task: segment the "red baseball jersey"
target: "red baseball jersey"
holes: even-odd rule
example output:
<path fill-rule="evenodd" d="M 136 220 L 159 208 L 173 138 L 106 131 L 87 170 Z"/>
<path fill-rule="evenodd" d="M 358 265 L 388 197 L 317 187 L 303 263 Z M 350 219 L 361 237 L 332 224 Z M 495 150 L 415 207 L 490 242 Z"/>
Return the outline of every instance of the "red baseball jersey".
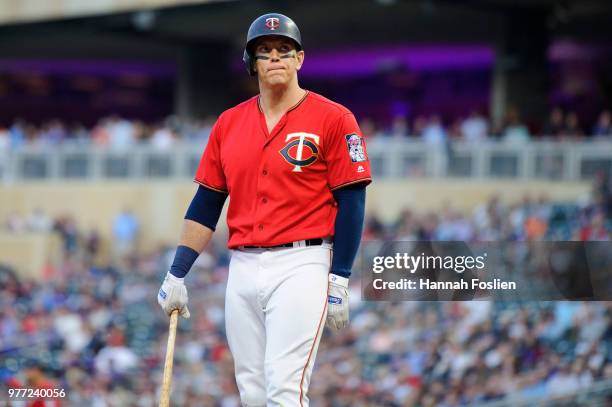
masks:
<path fill-rule="evenodd" d="M 331 191 L 351 184 L 371 182 L 370 165 L 363 136 L 353 115 L 348 109 L 313 92 L 307 92 L 302 100 L 287 111 L 272 131 L 268 132 L 265 117 L 260 107 L 258 95 L 222 113 L 213 127 L 207 146 L 202 156 L 195 180 L 199 184 L 213 190 L 229 193 L 230 199 L 227 218 L 229 230 L 229 249 L 243 245 L 270 246 L 306 239 L 319 238 L 333 235 L 337 208 Z"/>

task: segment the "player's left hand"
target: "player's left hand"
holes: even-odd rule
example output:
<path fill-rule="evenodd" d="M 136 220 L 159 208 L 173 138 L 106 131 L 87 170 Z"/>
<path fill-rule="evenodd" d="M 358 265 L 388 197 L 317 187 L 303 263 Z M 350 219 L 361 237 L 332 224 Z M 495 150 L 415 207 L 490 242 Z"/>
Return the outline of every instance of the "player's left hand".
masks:
<path fill-rule="evenodd" d="M 328 310 L 326 322 L 326 326 L 336 330 L 340 330 L 348 325 L 349 317 L 348 284 L 348 278 L 329 273 L 328 303 Z"/>

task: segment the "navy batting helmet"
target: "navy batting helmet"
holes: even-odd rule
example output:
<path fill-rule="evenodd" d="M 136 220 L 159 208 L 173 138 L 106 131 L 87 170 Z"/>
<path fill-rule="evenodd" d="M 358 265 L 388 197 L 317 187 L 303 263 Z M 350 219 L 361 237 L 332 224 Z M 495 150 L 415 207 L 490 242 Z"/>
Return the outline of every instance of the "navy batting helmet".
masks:
<path fill-rule="evenodd" d="M 288 38 L 295 42 L 298 51 L 303 50 L 300 32 L 296 24 L 288 17 L 282 14 L 276 13 L 270 13 L 261 16 L 253 21 L 248 30 L 247 39 L 243 56 L 243 60 L 250 75 L 254 76 L 256 73 L 253 66 L 254 61 L 253 48 L 254 43 L 257 38 L 265 36 L 280 36 Z"/>

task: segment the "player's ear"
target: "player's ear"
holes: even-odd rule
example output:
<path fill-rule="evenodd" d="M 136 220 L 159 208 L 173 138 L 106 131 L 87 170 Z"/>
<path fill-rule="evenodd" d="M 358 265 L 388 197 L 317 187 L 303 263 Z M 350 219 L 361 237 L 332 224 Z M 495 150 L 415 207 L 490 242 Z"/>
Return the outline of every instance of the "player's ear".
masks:
<path fill-rule="evenodd" d="M 305 55 L 303 50 L 297 52 L 296 57 L 297 61 L 297 65 L 296 69 L 299 71 L 301 68 L 304 62 Z"/>

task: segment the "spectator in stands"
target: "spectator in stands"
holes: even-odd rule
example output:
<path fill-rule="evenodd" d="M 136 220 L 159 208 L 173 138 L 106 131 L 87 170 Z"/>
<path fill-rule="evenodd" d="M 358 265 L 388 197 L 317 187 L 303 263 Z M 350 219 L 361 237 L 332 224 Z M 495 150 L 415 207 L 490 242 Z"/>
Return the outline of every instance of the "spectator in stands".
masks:
<path fill-rule="evenodd" d="M 591 217 L 589 224 L 584 225 L 580 232 L 580 240 L 585 241 L 607 241 L 611 240 L 612 236 L 611 232 L 607 226 L 606 228 L 606 219 L 604 213 L 601 211 L 597 210 Z"/>
<path fill-rule="evenodd" d="M 200 125 L 198 131 L 197 136 L 198 134 L 197 138 L 201 140 L 208 140 L 210 134 L 212 130 L 214 124 L 217 120 L 217 116 L 209 115 L 204 120 Z"/>
<path fill-rule="evenodd" d="M 612 223 L 612 180 L 608 173 L 604 171 L 600 171 L 596 176 L 593 186 L 592 197 L 592 206 L 597 209 L 601 210 L 606 216 L 608 221 Z"/>
<path fill-rule="evenodd" d="M 417 115 L 415 119 L 413 125 L 413 129 L 412 133 L 413 135 L 418 137 L 422 137 L 423 133 L 424 130 L 427 124 L 427 120 L 425 116 L 421 115 Z"/>
<path fill-rule="evenodd" d="M 461 136 L 465 142 L 476 143 L 486 140 L 488 138 L 489 128 L 488 122 L 484 116 L 480 114 L 477 110 L 473 110 L 470 114 L 465 120 L 463 120 L 460 126 L 460 130 Z"/>
<path fill-rule="evenodd" d="M 109 130 L 107 126 L 108 119 L 102 118 L 104 119 L 99 120 L 95 127 L 91 131 L 91 140 L 96 146 L 100 147 L 104 147 L 108 146 L 110 139 L 110 134 Z"/>
<path fill-rule="evenodd" d="M 384 226 L 382 222 L 376 213 L 370 213 L 366 216 L 366 220 L 364 221 L 364 225 L 363 240 L 374 240 L 383 238 L 385 234 Z"/>
<path fill-rule="evenodd" d="M 149 131 L 149 127 L 146 124 L 139 120 L 135 120 L 137 121 L 133 121 L 133 126 L 134 142 L 137 143 L 142 143 L 147 136 L 147 132 Z"/>
<path fill-rule="evenodd" d="M 9 150 L 11 141 L 10 140 L 10 134 L 8 130 L 9 129 L 3 128 L 5 127 L 0 126 L 0 154 L 2 154 Z M 0 159 L 0 163 L 1 165 L 1 161 Z"/>
<path fill-rule="evenodd" d="M 213 126 L 216 120 L 216 116 L 208 116 L 202 120 L 192 121 L 187 121 L 182 124 L 182 131 L 178 132 L 177 137 L 184 137 L 188 141 L 192 141 L 201 143 L 205 144 L 208 139 Z"/>
<path fill-rule="evenodd" d="M 56 119 L 48 122 L 43 125 L 39 131 L 39 136 L 40 142 L 44 145 L 57 145 L 62 143 L 67 137 L 67 133 L 63 123 Z"/>
<path fill-rule="evenodd" d="M 93 263 L 97 260 L 97 256 L 98 256 L 100 252 L 101 243 L 102 237 L 97 229 L 91 229 L 85 237 L 84 246 L 85 251 L 86 259 Z"/>
<path fill-rule="evenodd" d="M 138 366 L 139 361 L 137 356 L 132 349 L 126 346 L 124 331 L 117 327 L 112 327 L 106 340 L 107 343 L 97 354 L 94 362 L 96 371 L 103 375 L 114 377 L 122 377 Z"/>
<path fill-rule="evenodd" d="M 120 118 L 117 116 L 112 116 L 106 123 L 109 136 L 109 146 L 114 149 L 119 150 L 127 150 L 134 144 L 136 135 L 134 126 L 132 122 L 128 120 Z"/>
<path fill-rule="evenodd" d="M 117 215 L 113 221 L 113 233 L 115 254 L 121 258 L 131 253 L 135 248 L 136 241 L 138 237 L 140 227 L 137 219 L 133 212 L 128 208 L 127 208 Z"/>
<path fill-rule="evenodd" d="M 365 117 L 359 121 L 359 126 L 362 132 L 362 133 L 366 139 L 371 139 L 377 135 L 377 131 L 375 123 L 372 119 L 368 117 Z"/>
<path fill-rule="evenodd" d="M 67 135 L 68 136 L 66 141 L 68 141 L 73 144 L 88 145 L 91 141 L 92 136 L 87 128 L 83 124 L 78 122 L 73 122 L 69 127 Z"/>
<path fill-rule="evenodd" d="M 603 137 L 612 138 L 612 113 L 608 110 L 604 110 L 599 116 L 597 123 L 593 130 L 593 136 L 598 137 Z"/>
<path fill-rule="evenodd" d="M 25 144 L 26 140 L 26 133 L 25 129 L 26 125 L 25 121 L 19 118 L 17 118 L 9 129 L 11 142 L 11 147 L 15 149 L 20 147 Z"/>
<path fill-rule="evenodd" d="M 461 132 L 461 126 L 465 118 L 462 118 L 458 117 L 451 122 L 450 126 L 448 126 L 447 131 L 448 139 L 451 141 L 459 140 L 463 138 Z"/>
<path fill-rule="evenodd" d="M 27 230 L 27 226 L 25 221 L 22 216 L 21 216 L 16 212 L 11 212 L 8 216 L 5 222 L 5 228 L 11 233 L 15 234 L 19 234 L 23 233 Z"/>
<path fill-rule="evenodd" d="M 472 218 L 475 225 L 477 240 L 490 241 L 497 241 L 504 240 L 504 235 L 506 231 L 503 226 L 503 222 L 506 217 L 506 209 L 499 196 L 493 195 L 487 202 L 477 206 L 473 214 Z"/>
<path fill-rule="evenodd" d="M 77 313 L 72 311 L 65 306 L 61 306 L 56 311 L 53 320 L 53 326 L 55 331 L 63 340 L 68 351 L 75 353 L 80 353 L 91 340 L 91 335 L 84 325 L 82 317 Z"/>
<path fill-rule="evenodd" d="M 540 218 L 534 215 L 527 217 L 524 224 L 525 234 L 527 240 L 532 241 L 538 241 L 543 239 L 548 229 L 548 225 L 546 220 Z"/>
<path fill-rule="evenodd" d="M 52 229 L 52 221 L 50 217 L 40 208 L 35 208 L 27 218 L 26 220 L 27 228 L 29 231 L 41 233 L 48 232 Z"/>
<path fill-rule="evenodd" d="M 447 241 L 463 241 L 470 242 L 474 237 L 473 223 L 463 216 L 456 209 L 449 206 L 445 208 L 442 212 L 438 226 L 436 230 L 434 240 Z"/>
<path fill-rule="evenodd" d="M 553 376 L 547 384 L 547 390 L 550 395 L 554 397 L 561 397 L 571 395 L 578 391 L 580 387 L 579 379 L 576 375 L 572 373 L 569 365 L 566 361 L 557 372 Z"/>
<path fill-rule="evenodd" d="M 519 110 L 515 107 L 511 107 L 507 113 L 504 127 L 502 131 L 502 138 L 505 143 L 516 145 L 522 145 L 528 142 L 530 138 L 529 128 L 521 121 Z"/>
<path fill-rule="evenodd" d="M 408 121 L 404 115 L 394 116 L 390 130 L 388 135 L 393 138 L 399 139 L 403 139 L 409 136 L 409 130 Z"/>
<path fill-rule="evenodd" d="M 440 116 L 436 114 L 430 116 L 429 120 L 423 129 L 422 135 L 421 136 L 423 141 L 431 145 L 444 145 L 447 140 L 447 134 L 442 124 Z"/>
<path fill-rule="evenodd" d="M 169 150 L 173 145 L 177 136 L 175 134 L 171 127 L 166 124 L 160 124 L 154 131 L 151 137 L 150 142 L 153 148 L 161 151 L 165 150 Z"/>
<path fill-rule="evenodd" d="M 64 215 L 57 218 L 53 227 L 54 231 L 59 234 L 63 242 L 64 253 L 67 255 L 72 255 L 76 253 L 78 249 L 79 239 L 78 228 L 75 220 L 72 216 L 68 215 Z"/>
<path fill-rule="evenodd" d="M 2 180 L 7 170 L 8 160 L 6 155 L 10 149 L 10 134 L 7 129 L 0 125 L 0 180 Z"/>
<path fill-rule="evenodd" d="M 41 137 L 41 133 L 40 129 L 35 126 L 34 124 L 26 122 L 26 123 L 23 129 L 25 136 L 25 145 L 32 148 L 39 149 L 46 147 L 44 144 L 44 140 Z"/>
<path fill-rule="evenodd" d="M 543 136 L 554 137 L 560 136 L 563 132 L 565 128 L 564 117 L 563 110 L 559 107 L 554 107 L 550 113 L 548 121 L 544 128 L 544 132 Z"/>
<path fill-rule="evenodd" d="M 393 226 L 393 232 L 397 239 L 398 240 L 419 240 L 416 234 L 417 230 L 416 218 L 411 210 L 405 209 L 401 211 L 398 219 Z"/>
<path fill-rule="evenodd" d="M 565 122 L 565 126 L 561 134 L 563 138 L 571 139 L 575 139 L 584 137 L 584 133 L 580 125 L 578 116 L 576 112 L 569 112 L 566 116 Z"/>

